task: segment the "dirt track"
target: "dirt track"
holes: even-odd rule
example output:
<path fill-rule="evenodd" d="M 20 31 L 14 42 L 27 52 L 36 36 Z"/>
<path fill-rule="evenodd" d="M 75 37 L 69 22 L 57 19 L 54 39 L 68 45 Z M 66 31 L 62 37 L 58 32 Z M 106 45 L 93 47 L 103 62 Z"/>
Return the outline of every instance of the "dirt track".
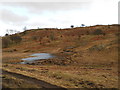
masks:
<path fill-rule="evenodd" d="M 7 71 L 3 70 L 2 71 L 3 75 L 11 75 L 16 78 L 20 79 L 24 79 L 25 80 L 29 83 L 38 85 L 40 88 L 58 88 L 63 90 L 67 90 L 66 89 L 55 85 L 53 85 L 44 81 L 36 79 L 37 78 L 34 78 L 20 74 Z"/>

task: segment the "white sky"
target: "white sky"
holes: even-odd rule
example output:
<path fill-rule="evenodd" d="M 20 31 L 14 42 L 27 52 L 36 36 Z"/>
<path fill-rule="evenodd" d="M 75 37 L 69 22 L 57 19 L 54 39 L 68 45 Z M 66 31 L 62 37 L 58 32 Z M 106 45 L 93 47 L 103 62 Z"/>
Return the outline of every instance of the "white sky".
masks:
<path fill-rule="evenodd" d="M 72 25 L 74 25 L 76 27 L 82 25 L 80 24 L 91 25 L 101 24 L 105 25 L 112 24 L 117 24 L 118 22 L 118 2 L 119 0 L 79 0 L 71 0 L 64 2 L 65 0 L 61 2 L 57 0 L 59 2 L 47 2 L 49 1 L 43 2 L 2 2 L 0 4 L 0 36 L 2 36 L 6 33 L 6 29 L 11 29 L 21 31 L 23 31 L 23 27 L 26 26 L 27 26 L 28 29 L 33 28 L 57 28 L 68 28 Z"/>

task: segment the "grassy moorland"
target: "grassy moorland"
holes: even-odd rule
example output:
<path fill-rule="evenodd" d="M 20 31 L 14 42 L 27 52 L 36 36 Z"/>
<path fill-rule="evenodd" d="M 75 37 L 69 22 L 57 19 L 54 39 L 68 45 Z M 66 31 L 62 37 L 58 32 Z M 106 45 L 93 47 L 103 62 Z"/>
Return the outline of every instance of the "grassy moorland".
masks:
<path fill-rule="evenodd" d="M 118 88 L 118 43 L 119 45 L 118 38 L 119 35 L 118 30 L 119 25 L 96 25 L 98 26 L 85 27 L 81 27 L 66 29 L 54 29 L 56 28 L 50 29 L 49 28 L 43 29 L 38 29 L 28 30 L 24 32 L 13 35 L 9 35 L 2 38 L 3 42 L 2 69 L 4 71 L 6 71 L 16 73 L 22 75 L 28 76 L 30 78 L 34 78 L 38 80 L 42 80 L 53 85 L 55 85 L 66 88 Z M 33 87 L 40 88 L 35 82 L 32 87 L 29 83 L 31 82 L 26 82 L 25 78 L 23 79 L 16 76 L 12 76 L 12 74 L 4 74 L 3 72 L 3 87 L 16 88 L 26 88 Z M 22 58 L 30 57 L 28 56 L 34 53 L 50 53 L 55 55 L 56 57 L 51 59 L 43 60 L 38 60 L 30 64 L 21 64 L 18 62 L 22 62 Z M 12 83 L 8 83 L 8 82 L 12 80 Z"/>

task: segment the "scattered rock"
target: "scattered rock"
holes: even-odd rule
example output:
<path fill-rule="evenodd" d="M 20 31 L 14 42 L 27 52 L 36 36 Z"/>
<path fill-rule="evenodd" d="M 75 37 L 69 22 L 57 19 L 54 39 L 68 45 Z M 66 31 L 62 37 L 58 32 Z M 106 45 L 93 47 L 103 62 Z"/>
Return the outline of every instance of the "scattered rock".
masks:
<path fill-rule="evenodd" d="M 99 45 L 95 45 L 88 49 L 91 51 L 94 50 L 100 51 L 104 49 L 105 49 L 106 45 L 101 44 Z"/>
<path fill-rule="evenodd" d="M 12 49 L 8 50 L 4 50 L 3 52 L 13 52 L 18 50 L 16 49 Z"/>
<path fill-rule="evenodd" d="M 22 52 L 30 52 L 30 50 L 25 50 Z"/>

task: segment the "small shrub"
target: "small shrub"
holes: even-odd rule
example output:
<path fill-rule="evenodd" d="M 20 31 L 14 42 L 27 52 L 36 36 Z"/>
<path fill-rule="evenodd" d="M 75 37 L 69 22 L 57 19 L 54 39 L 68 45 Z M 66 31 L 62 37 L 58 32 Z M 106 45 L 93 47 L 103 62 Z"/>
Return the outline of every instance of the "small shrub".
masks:
<path fill-rule="evenodd" d="M 12 35 L 11 37 L 10 35 L 10 39 L 14 42 L 17 43 L 21 42 L 22 38 L 20 36 L 16 35 Z"/>
<path fill-rule="evenodd" d="M 94 31 L 93 34 L 96 35 L 100 35 L 105 33 L 101 30 L 99 29 L 98 29 Z"/>
<path fill-rule="evenodd" d="M 71 25 L 71 28 L 74 28 L 74 25 Z"/>
<path fill-rule="evenodd" d="M 119 37 L 120 35 L 120 33 L 116 32 L 118 33 L 115 33 L 115 36 Z"/>
<path fill-rule="evenodd" d="M 57 73 L 53 73 L 52 76 L 54 78 L 58 79 L 62 79 L 63 78 L 61 73 L 59 72 L 55 72 Z"/>
<path fill-rule="evenodd" d="M 20 34 L 23 35 L 27 34 L 27 31 L 25 31 Z"/>
<path fill-rule="evenodd" d="M 32 40 L 37 40 L 37 36 L 32 36 Z"/>
<path fill-rule="evenodd" d="M 105 49 L 106 45 L 101 44 L 99 45 L 95 45 L 88 49 L 91 51 L 95 50 L 100 51 L 104 49 Z"/>
<path fill-rule="evenodd" d="M 8 36 L 8 34 L 5 34 L 5 36 Z"/>
<path fill-rule="evenodd" d="M 52 40 L 55 40 L 55 36 L 54 33 L 51 33 L 49 37 L 51 41 Z"/>
<path fill-rule="evenodd" d="M 2 48 L 6 48 L 10 46 L 11 42 L 12 43 L 10 38 L 8 37 L 3 37 L 2 40 Z"/>
<path fill-rule="evenodd" d="M 6 48 L 15 43 L 17 43 L 21 42 L 22 38 L 20 36 L 16 35 L 12 35 L 10 36 L 6 36 L 2 38 L 2 48 Z"/>

